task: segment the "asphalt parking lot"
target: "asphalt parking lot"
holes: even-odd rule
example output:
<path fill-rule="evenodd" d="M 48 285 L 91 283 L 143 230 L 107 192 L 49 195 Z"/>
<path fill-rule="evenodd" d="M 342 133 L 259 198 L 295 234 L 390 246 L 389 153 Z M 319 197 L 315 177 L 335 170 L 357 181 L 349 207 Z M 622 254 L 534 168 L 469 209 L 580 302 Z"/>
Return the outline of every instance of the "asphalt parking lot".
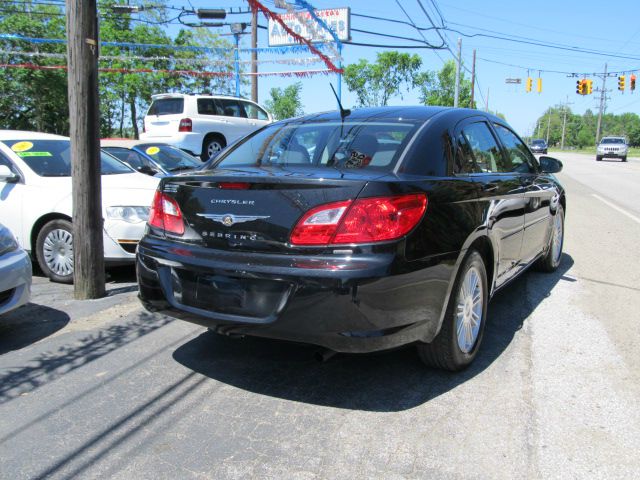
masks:
<path fill-rule="evenodd" d="M 639 213 L 617 200 L 626 193 L 595 191 L 590 185 L 592 162 L 568 154 L 562 179 L 569 193 L 565 252 L 560 269 L 551 275 L 530 271 L 492 299 L 483 347 L 476 362 L 464 372 L 452 374 L 424 368 L 411 348 L 372 355 L 337 355 L 324 364 L 314 360 L 315 347 L 258 339 L 221 337 L 197 326 L 145 312 L 138 304 L 132 269 L 113 271 L 106 298 L 87 302 L 72 301 L 72 288 L 35 277 L 31 304 L 3 318 L 0 327 L 0 476 L 4 478 L 476 478 L 634 478 L 640 465 L 635 453 L 640 432 L 640 363 L 637 307 L 640 303 L 637 238 L 640 233 Z M 638 178 L 640 163 L 636 159 L 619 171 L 613 163 L 604 166 L 608 174 Z M 625 215 L 601 202 L 599 197 L 625 211 Z"/>

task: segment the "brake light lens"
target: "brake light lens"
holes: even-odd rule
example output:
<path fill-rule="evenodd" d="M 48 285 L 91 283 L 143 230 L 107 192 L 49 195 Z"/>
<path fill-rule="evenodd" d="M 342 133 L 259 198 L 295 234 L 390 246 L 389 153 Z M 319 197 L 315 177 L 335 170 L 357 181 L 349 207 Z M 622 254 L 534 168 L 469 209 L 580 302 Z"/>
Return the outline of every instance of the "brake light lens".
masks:
<path fill-rule="evenodd" d="M 250 183 L 246 182 L 221 182 L 217 185 L 220 189 L 235 190 L 246 190 L 250 188 Z"/>
<path fill-rule="evenodd" d="M 180 120 L 179 127 L 179 132 L 192 132 L 192 120 L 189 118 L 184 118 Z"/>
<path fill-rule="evenodd" d="M 148 221 L 149 225 L 163 230 L 176 235 L 183 235 L 185 230 L 183 216 L 177 202 L 172 198 L 159 191 L 156 191 L 151 208 Z"/>
<path fill-rule="evenodd" d="M 333 203 L 322 205 L 314 208 L 309 211 L 299 220 L 291 234 L 291 243 L 295 245 L 328 245 L 333 237 L 340 221 L 345 212 L 352 202 L 352 200 Z"/>
<path fill-rule="evenodd" d="M 394 240 L 400 238 L 410 232 L 422 218 L 427 206 L 427 198 L 425 194 L 408 194 L 398 196 L 365 198 L 352 201 L 339 202 L 322 205 L 311 210 L 304 215 L 296 225 L 291 235 L 291 243 L 295 245 L 305 245 L 309 246 L 371 243 Z"/>

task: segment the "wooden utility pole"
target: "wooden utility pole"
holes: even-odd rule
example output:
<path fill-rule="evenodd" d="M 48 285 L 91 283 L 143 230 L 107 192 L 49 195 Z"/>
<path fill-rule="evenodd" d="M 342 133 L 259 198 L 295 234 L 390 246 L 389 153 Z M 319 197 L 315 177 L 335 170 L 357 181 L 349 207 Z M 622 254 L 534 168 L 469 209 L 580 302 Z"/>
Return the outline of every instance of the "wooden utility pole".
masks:
<path fill-rule="evenodd" d="M 251 35 L 251 48 L 253 49 L 251 53 L 251 100 L 258 103 L 258 78 L 257 74 L 258 70 L 257 59 L 257 41 L 258 19 L 258 10 L 252 6 Z"/>
<path fill-rule="evenodd" d="M 98 52 L 99 41 L 96 0 L 66 0 L 68 49 L 68 90 L 71 146 L 72 176 L 74 275 L 74 295 L 76 299 L 92 299 L 104 296 L 105 288 L 102 205 L 101 198 L 101 167 L 99 143 Z"/>
<path fill-rule="evenodd" d="M 459 107 L 459 99 L 460 81 L 461 59 L 461 54 L 462 42 L 461 38 L 458 38 L 458 53 L 456 61 L 456 72 L 454 100 L 454 107 Z"/>
<path fill-rule="evenodd" d="M 474 98 L 475 82 L 475 78 L 476 56 L 476 51 L 474 48 L 473 53 L 471 83 L 471 95 L 469 108 L 474 108 Z"/>

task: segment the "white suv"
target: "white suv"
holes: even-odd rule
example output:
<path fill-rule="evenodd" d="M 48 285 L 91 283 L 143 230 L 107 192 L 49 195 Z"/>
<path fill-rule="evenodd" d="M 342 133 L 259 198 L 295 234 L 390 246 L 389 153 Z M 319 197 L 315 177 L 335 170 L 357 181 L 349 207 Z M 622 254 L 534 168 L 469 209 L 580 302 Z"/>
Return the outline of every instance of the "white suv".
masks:
<path fill-rule="evenodd" d="M 262 107 L 251 101 L 236 97 L 213 95 L 171 94 L 152 95 L 152 103 L 144 119 L 144 133 L 140 136 L 143 140 L 167 143 L 200 156 L 203 161 L 208 159 L 229 144 L 271 122 L 273 117 Z"/>
<path fill-rule="evenodd" d="M 623 162 L 627 162 L 628 146 L 625 137 L 617 137 L 610 136 L 606 137 L 603 137 L 597 147 L 596 160 L 600 161 L 604 158 L 620 158 Z"/>

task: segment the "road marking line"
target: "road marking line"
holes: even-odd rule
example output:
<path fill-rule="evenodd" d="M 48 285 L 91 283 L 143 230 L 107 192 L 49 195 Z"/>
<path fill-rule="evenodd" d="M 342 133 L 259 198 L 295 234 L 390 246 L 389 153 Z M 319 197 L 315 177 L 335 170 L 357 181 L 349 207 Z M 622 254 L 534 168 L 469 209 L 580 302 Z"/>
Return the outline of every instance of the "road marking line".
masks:
<path fill-rule="evenodd" d="M 630 218 L 636 222 L 636 223 L 640 224 L 640 218 L 639 218 L 620 207 L 605 199 L 596 194 L 592 194 L 592 196 L 604 203 L 615 210 Z"/>

